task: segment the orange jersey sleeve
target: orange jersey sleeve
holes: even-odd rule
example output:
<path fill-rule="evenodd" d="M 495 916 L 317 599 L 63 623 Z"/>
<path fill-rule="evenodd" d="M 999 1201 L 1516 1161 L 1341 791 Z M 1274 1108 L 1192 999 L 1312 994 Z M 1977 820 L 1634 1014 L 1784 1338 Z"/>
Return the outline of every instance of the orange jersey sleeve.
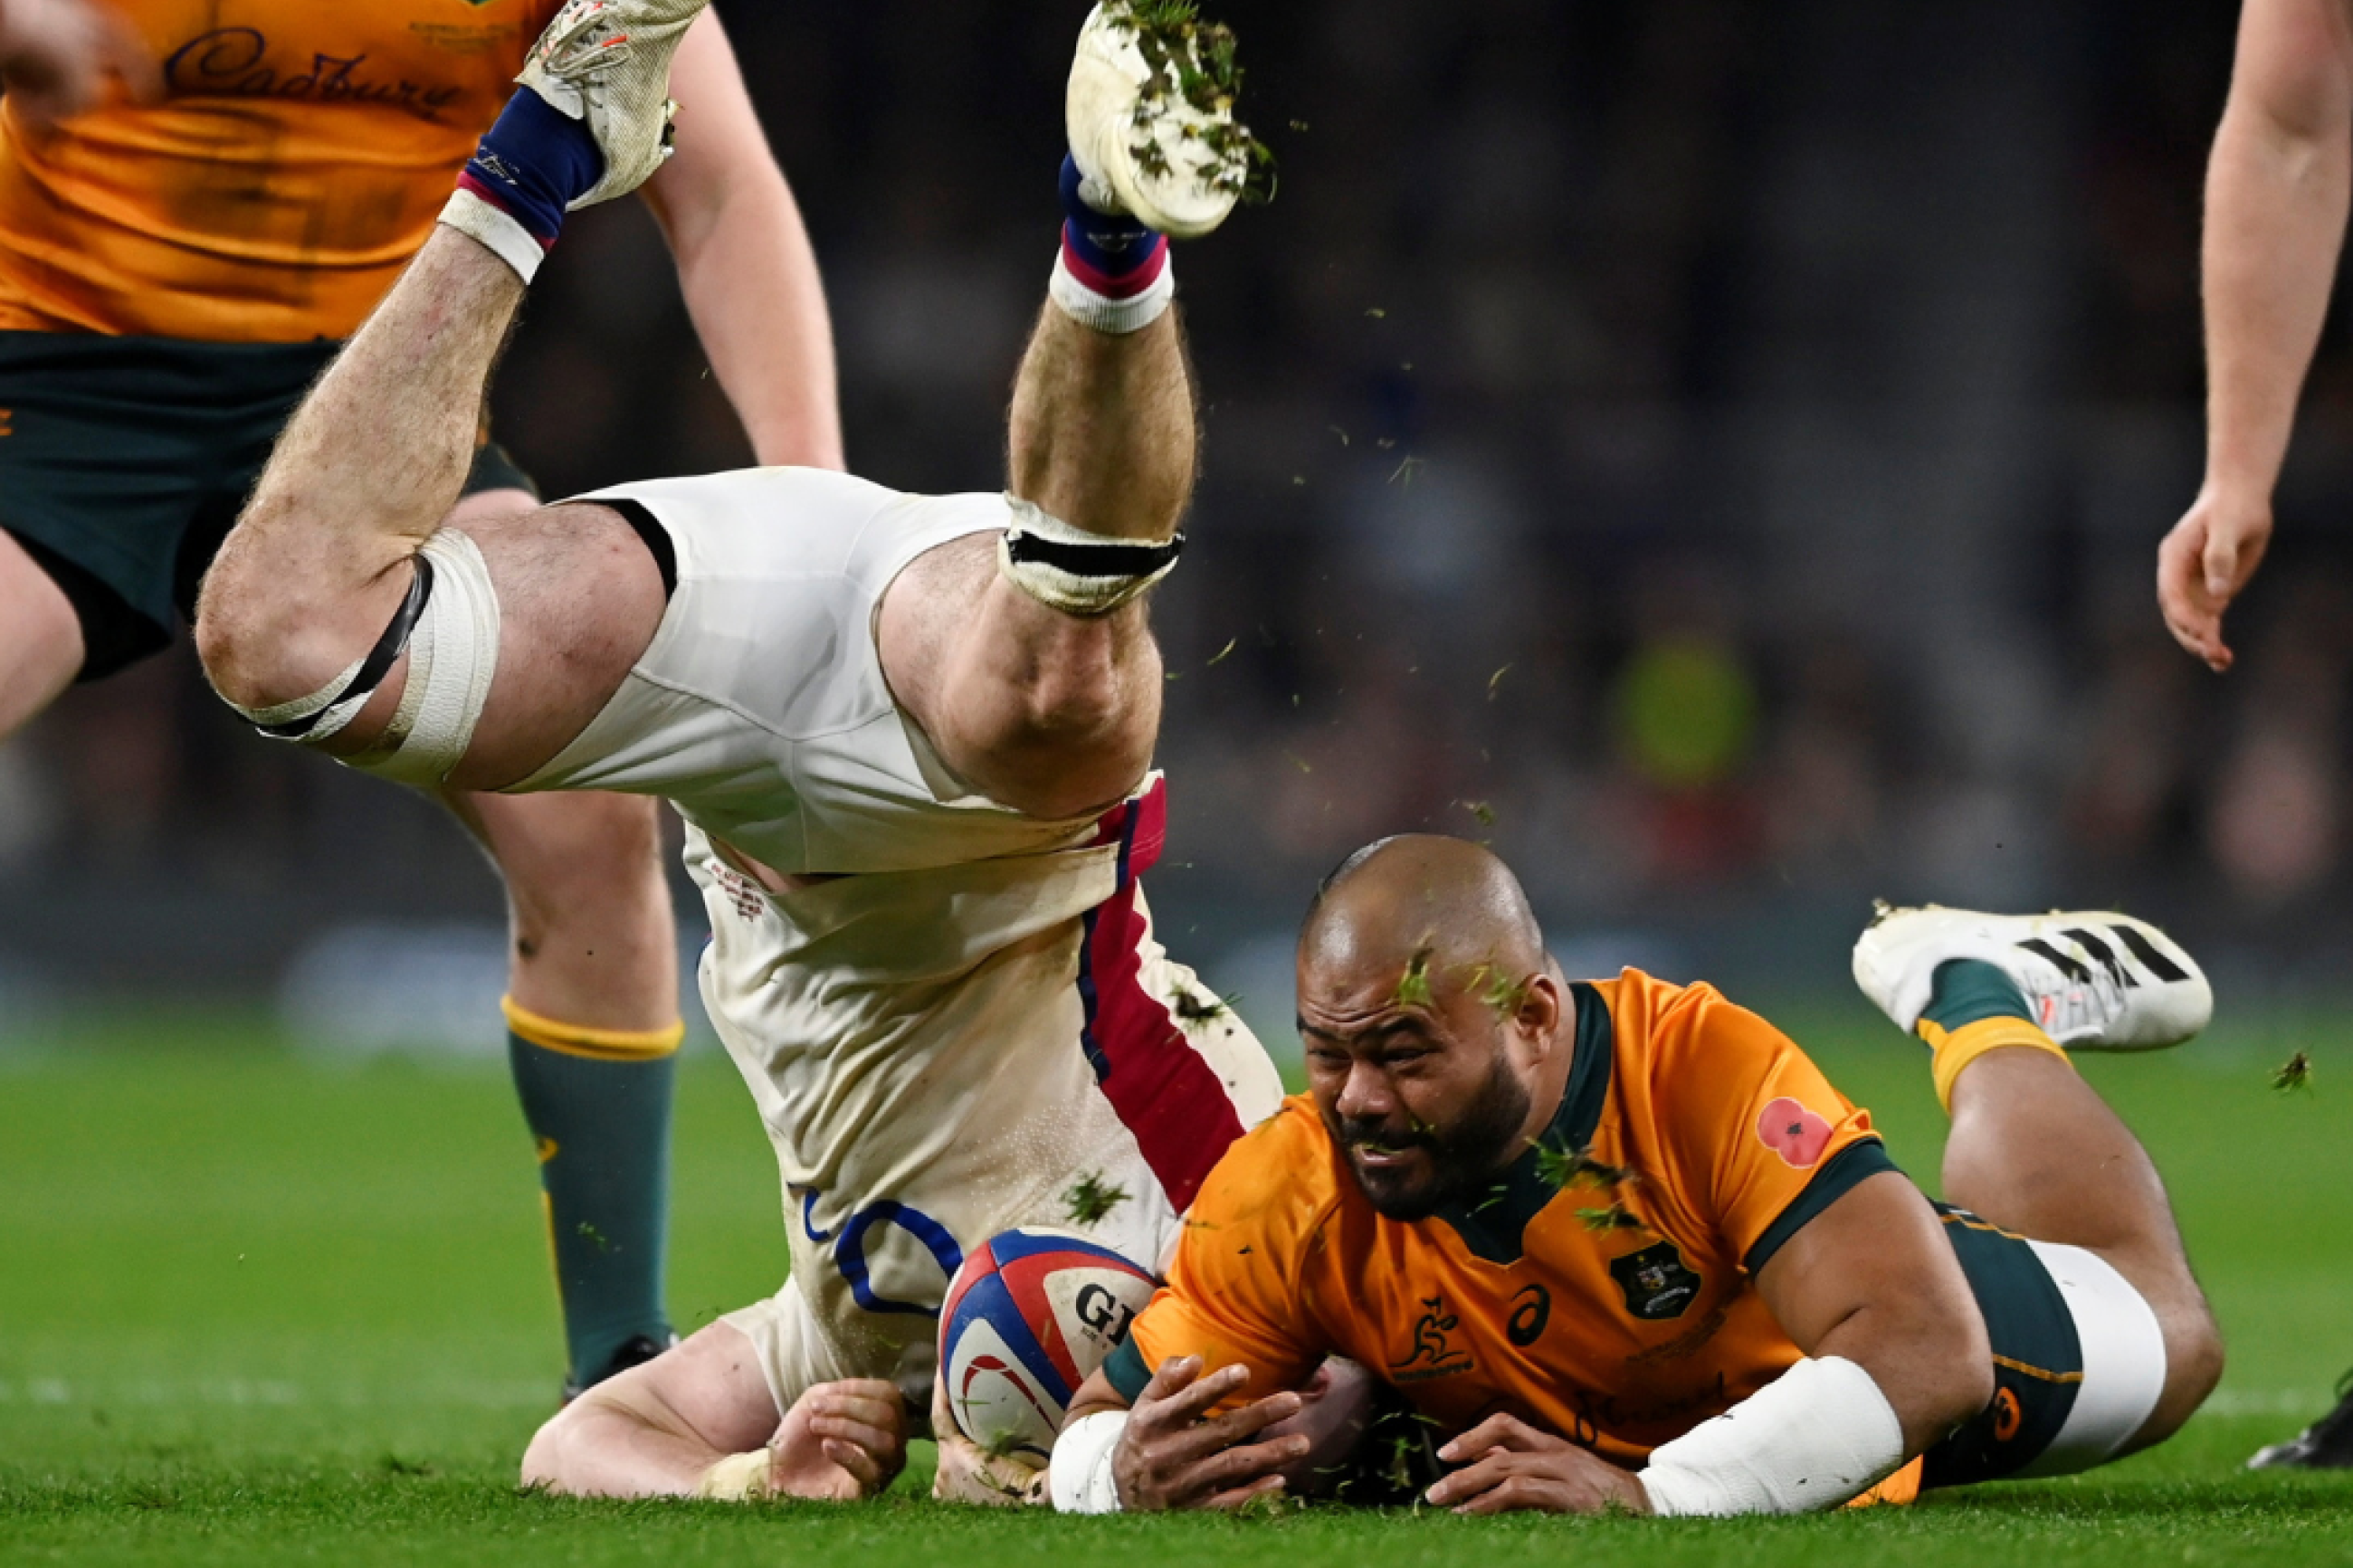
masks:
<path fill-rule="evenodd" d="M 1250 1370 L 1250 1383 L 1226 1407 L 1303 1384 L 1328 1352 L 1304 1284 L 1335 1198 L 1330 1158 L 1314 1110 L 1303 1095 L 1287 1101 L 1280 1112 L 1229 1148 L 1195 1198 L 1165 1285 L 1133 1325 L 1128 1341 L 1105 1363 L 1105 1374 L 1132 1403 L 1164 1359 L 1192 1354 L 1202 1356 L 1207 1372 L 1239 1363 Z"/>
<path fill-rule="evenodd" d="M 1727 1250 L 1752 1274 L 1805 1222 L 1867 1175 L 1894 1169 L 1867 1111 L 1848 1101 L 1799 1047 L 1764 1018 L 1726 1000 L 1711 986 L 1675 987 L 1630 973 L 1618 990 L 1620 1029 L 1635 1017 L 1649 1033 L 1648 1108 L 1658 1143 L 1668 1156 L 1671 1199 L 1729 1244 Z"/>

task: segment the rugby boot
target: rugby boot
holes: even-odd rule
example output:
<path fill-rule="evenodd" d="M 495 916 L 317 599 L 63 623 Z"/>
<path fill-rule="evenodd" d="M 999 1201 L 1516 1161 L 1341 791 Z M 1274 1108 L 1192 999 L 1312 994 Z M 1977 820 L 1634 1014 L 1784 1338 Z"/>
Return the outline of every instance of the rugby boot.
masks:
<path fill-rule="evenodd" d="M 642 1334 L 631 1337 L 617 1347 L 603 1367 L 594 1377 L 581 1382 L 567 1376 L 562 1391 L 562 1403 L 567 1405 L 590 1388 L 621 1373 L 651 1361 L 680 1342 L 672 1331 L 660 1338 Z"/>
<path fill-rule="evenodd" d="M 2156 926 L 2111 911 L 2056 912 L 2036 916 L 2007 916 L 1939 908 L 1892 908 L 1883 903 L 1852 951 L 1853 977 L 1865 994 L 1908 1034 L 1930 1003 L 1937 966 L 1955 960 L 1979 960 L 2000 968 L 2016 983 L 2032 1011 L 2032 1022 L 2067 1049 L 2143 1050 L 2175 1046 L 2200 1033 L 2211 1017 L 2211 987 L 2195 962 Z"/>
<path fill-rule="evenodd" d="M 2263 1447 L 2245 1462 L 2248 1468 L 2297 1468 L 2318 1469 L 2353 1468 L 2353 1373 L 2348 1373 L 2337 1384 L 2338 1402 L 2335 1408 L 2307 1427 L 2294 1439 Z"/>
<path fill-rule="evenodd" d="M 709 0 L 568 0 L 531 49 L 517 80 L 563 114 L 584 122 L 605 157 L 603 178 L 567 206 L 573 211 L 624 195 L 642 184 L 672 153 L 673 120 L 679 107 L 668 93 L 671 60 L 691 23 L 705 9 Z"/>
<path fill-rule="evenodd" d="M 1240 198 L 1262 152 L 1233 114 L 1233 91 L 1239 80 L 1229 32 L 1195 21 L 1189 8 L 1161 0 L 1102 0 L 1083 23 L 1066 92 L 1066 129 L 1070 149 L 1081 174 L 1081 198 L 1101 212 L 1124 212 L 1152 229 L 1176 238 L 1198 237 L 1219 227 Z"/>

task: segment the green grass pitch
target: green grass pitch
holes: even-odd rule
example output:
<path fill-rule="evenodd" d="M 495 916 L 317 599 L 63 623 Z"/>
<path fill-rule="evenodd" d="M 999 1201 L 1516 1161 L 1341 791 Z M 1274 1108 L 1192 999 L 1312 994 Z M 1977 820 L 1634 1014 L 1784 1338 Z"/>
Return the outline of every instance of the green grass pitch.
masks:
<path fill-rule="evenodd" d="M 2142 1132 L 2171 1183 L 2193 1251 L 2232 1338 L 2232 1365 L 2216 1404 L 2169 1447 L 2088 1478 L 1947 1494 L 1917 1508 L 1774 1521 L 1498 1521 L 1319 1510 L 1271 1520 L 1061 1519 L 934 1507 L 921 1497 L 924 1458 L 883 1501 L 843 1508 L 578 1503 L 518 1493 L 512 1465 L 560 1380 L 557 1335 L 525 1136 L 502 1077 L 491 1068 L 321 1068 L 283 1053 L 233 1021 L 120 1020 L 34 1057 L 0 1058 L 0 1561 L 311 1563 L 1034 1564 L 1042 1560 L 1508 1568 L 1512 1564 L 2074 1564 L 2353 1563 L 2353 1478 L 2248 1476 L 2239 1461 L 2327 1405 L 2330 1382 L 2353 1353 L 2353 1020 L 2318 1017 L 2229 1028 L 2172 1057 L 2092 1062 L 2089 1073 Z M 773 1289 L 785 1261 L 774 1166 L 733 1072 L 712 1054 L 691 1062 L 681 1089 L 672 1303 L 684 1327 Z M 1874 1107 L 1901 1164 L 1933 1180 L 1940 1122 L 1919 1057 L 1856 1005 L 1779 1012 L 1851 1093 Z M 2275 1093 L 2268 1069 L 2301 1047 L 2320 1063 L 2310 1092 Z"/>

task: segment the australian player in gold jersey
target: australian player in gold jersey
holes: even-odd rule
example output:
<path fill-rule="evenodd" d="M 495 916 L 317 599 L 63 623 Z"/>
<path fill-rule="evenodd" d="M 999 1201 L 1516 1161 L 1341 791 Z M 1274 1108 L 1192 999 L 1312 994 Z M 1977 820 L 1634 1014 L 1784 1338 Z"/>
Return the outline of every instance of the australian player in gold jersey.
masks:
<path fill-rule="evenodd" d="M 362 6 L 269 0 L 0 0 L 0 738 L 17 729 L 76 681 L 97 679 L 164 647 L 300 396 L 430 236 L 451 184 L 497 116 L 558 0 L 380 0 Z M 514 927 L 507 1018 L 511 1060 L 541 1162 L 575 1388 L 644 1359 L 670 1341 L 661 1294 L 670 1058 L 680 1037 L 674 930 L 652 801 L 602 794 L 516 798 L 434 789 L 505 873 Z M 812 252 L 790 193 L 765 143 L 718 16 L 703 16 L 678 52 L 675 73 L 695 112 L 646 195 L 674 251 L 681 288 L 712 366 L 763 463 L 840 467 L 830 335 Z M 528 480 L 485 438 L 452 516 L 480 521 L 535 507 Z M 106 90 L 110 65 L 127 90 Z"/>
<path fill-rule="evenodd" d="M 1788 1037 L 1705 985 L 1675 986 L 1630 970 L 1613 981 L 1569 983 L 1551 960 L 1516 879 L 1486 850 L 1454 839 L 1388 839 L 1345 862 L 1318 895 L 1298 949 L 1299 1010 L 1311 1089 L 1230 1148 L 1197 1198 L 1165 1287 L 1074 1402 L 1050 1464 L 1054 1502 L 1071 1511 L 1228 1505 L 1312 1484 L 1356 1422 L 1326 1358 L 1358 1365 L 1431 1435 L 1421 1495 L 1463 1511 L 1788 1512 L 2010 1476 L 2069 1473 L 2164 1439 L 2195 1410 L 2220 1377 L 2221 1347 L 2149 1160 L 2061 1049 L 2168 1046 L 2202 1027 L 2211 998 L 2193 963 L 2155 929 L 2116 914 L 2009 919 L 1935 910 L 1886 912 L 1857 947 L 1856 975 L 1875 1002 L 1929 1047 L 1936 1087 L 1955 1119 L 1936 1205 L 1898 1172 L 1870 1122 Z"/>

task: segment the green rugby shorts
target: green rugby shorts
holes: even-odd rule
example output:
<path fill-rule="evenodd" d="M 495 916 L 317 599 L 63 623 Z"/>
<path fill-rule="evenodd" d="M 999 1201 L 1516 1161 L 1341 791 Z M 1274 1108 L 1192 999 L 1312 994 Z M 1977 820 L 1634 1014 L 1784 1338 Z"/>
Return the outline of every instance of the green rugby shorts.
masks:
<path fill-rule="evenodd" d="M 68 595 L 81 625 L 86 652 L 79 680 L 99 679 L 169 646 L 177 622 L 192 619 L 197 584 L 257 481 L 276 439 L 306 390 L 342 345 L 332 339 L 296 343 L 217 343 L 71 333 L 0 331 L 0 524 Z M 509 488 L 536 492 L 532 481 L 485 432 L 463 493 Z"/>

